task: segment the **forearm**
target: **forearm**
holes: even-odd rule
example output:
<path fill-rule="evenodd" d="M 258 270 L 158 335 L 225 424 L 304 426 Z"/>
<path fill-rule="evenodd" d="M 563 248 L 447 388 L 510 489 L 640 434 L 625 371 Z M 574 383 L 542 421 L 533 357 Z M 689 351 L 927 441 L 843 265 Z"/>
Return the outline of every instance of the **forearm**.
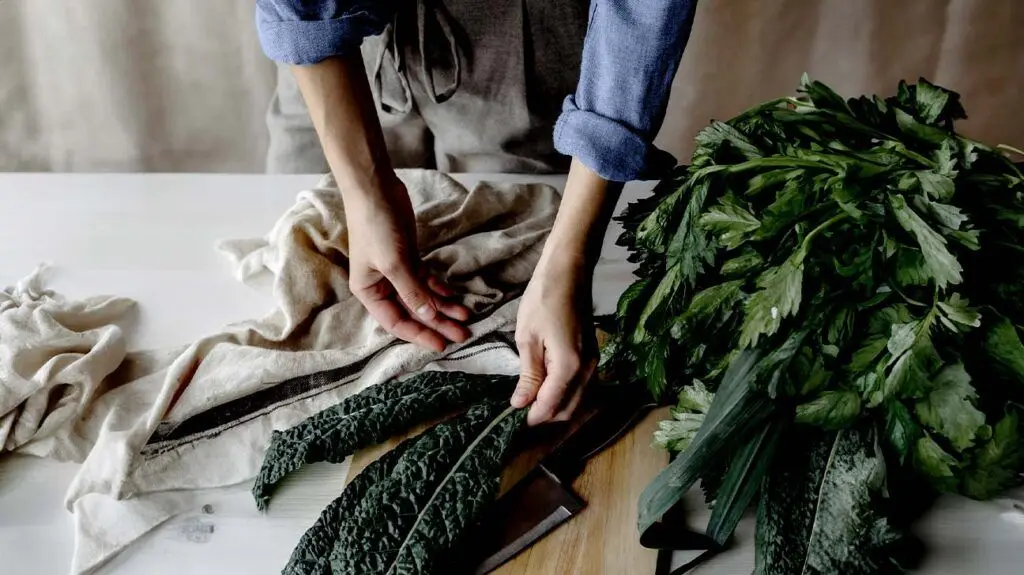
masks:
<path fill-rule="evenodd" d="M 545 246 L 540 265 L 544 267 L 553 267 L 569 272 L 573 271 L 589 273 L 596 264 L 599 257 L 605 234 L 621 189 L 621 184 L 607 181 L 574 158 L 556 220 Z"/>
<path fill-rule="evenodd" d="M 357 55 L 332 57 L 311 65 L 292 67 L 322 145 L 327 161 L 345 198 L 373 199 L 377 192 L 385 188 L 382 183 L 394 175 L 361 57 Z"/>

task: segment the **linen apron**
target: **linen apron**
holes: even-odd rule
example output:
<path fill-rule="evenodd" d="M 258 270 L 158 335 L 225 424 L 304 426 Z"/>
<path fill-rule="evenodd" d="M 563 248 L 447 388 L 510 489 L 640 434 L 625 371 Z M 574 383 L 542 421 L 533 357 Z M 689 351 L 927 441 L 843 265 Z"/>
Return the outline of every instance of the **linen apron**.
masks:
<path fill-rule="evenodd" d="M 569 159 L 554 151 L 553 128 L 565 97 L 575 91 L 589 15 L 588 0 L 403 0 L 390 26 L 379 36 L 364 39 L 362 53 L 385 139 L 394 167 L 434 168 L 444 172 L 559 173 L 568 170 Z M 278 64 L 277 88 L 266 117 L 271 139 L 266 165 L 268 173 L 326 173 L 329 169 L 296 81 L 287 65 Z"/>

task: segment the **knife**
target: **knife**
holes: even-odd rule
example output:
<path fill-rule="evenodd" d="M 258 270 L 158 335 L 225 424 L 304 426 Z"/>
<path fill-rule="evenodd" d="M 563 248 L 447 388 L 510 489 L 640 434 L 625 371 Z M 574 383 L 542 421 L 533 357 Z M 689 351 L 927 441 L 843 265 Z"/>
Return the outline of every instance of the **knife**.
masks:
<path fill-rule="evenodd" d="M 582 472 L 588 460 L 624 435 L 656 405 L 643 393 L 634 391 L 631 386 L 613 386 L 598 401 L 596 407 L 586 412 L 586 419 L 527 475 L 517 483 L 488 510 L 466 549 L 472 551 L 468 572 L 478 575 L 489 573 L 567 521 L 585 507 L 586 503 L 571 490 L 571 484 Z"/>

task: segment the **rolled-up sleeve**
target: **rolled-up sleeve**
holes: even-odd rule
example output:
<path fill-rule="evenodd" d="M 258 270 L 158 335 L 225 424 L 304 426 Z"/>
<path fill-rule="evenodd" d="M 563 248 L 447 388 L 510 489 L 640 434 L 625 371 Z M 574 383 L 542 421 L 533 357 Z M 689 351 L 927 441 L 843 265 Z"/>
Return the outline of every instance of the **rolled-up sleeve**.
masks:
<path fill-rule="evenodd" d="M 380 34 L 390 20 L 394 9 L 392 0 L 256 0 L 256 25 L 260 43 L 267 56 L 276 61 L 299 65 L 313 64 L 332 56 L 346 55 L 358 50 L 365 37 Z"/>
<path fill-rule="evenodd" d="M 589 25 L 584 46 L 581 73 L 576 92 L 565 99 L 562 112 L 555 126 L 555 147 L 559 152 L 575 157 L 607 180 L 617 181 L 659 178 L 677 162 L 671 155 L 655 147 L 653 142 L 663 122 L 671 85 L 690 35 L 697 0 L 592 0 Z"/>

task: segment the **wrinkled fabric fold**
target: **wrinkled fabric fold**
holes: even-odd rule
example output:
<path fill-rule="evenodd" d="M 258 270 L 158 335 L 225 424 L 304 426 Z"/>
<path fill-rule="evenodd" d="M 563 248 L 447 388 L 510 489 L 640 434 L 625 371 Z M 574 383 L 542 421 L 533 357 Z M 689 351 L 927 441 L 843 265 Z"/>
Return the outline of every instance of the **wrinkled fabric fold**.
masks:
<path fill-rule="evenodd" d="M 125 335 L 118 323 L 126 319 L 136 305 L 132 300 L 113 296 L 99 296 L 78 300 L 69 300 L 44 288 L 45 268 L 41 267 L 16 285 L 0 291 L 0 452 L 12 451 L 64 461 L 80 462 L 84 459 L 92 439 L 77 424 L 104 389 L 104 380 L 120 366 L 127 352 Z"/>

